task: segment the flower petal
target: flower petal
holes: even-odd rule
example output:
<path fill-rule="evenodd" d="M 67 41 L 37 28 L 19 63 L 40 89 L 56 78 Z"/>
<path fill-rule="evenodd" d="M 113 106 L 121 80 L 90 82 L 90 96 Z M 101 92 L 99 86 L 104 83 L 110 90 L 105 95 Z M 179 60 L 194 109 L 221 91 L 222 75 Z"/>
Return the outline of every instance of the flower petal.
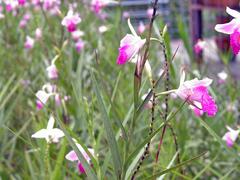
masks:
<path fill-rule="evenodd" d="M 47 126 L 47 130 L 49 130 L 53 129 L 55 121 L 55 120 L 52 115 L 51 115 L 48 122 Z"/>
<path fill-rule="evenodd" d="M 33 138 L 44 138 L 48 137 L 49 134 L 48 133 L 47 129 L 42 129 L 38 131 L 31 136 Z"/>
<path fill-rule="evenodd" d="M 73 162 L 74 161 L 78 161 L 78 158 L 76 152 L 75 154 L 75 150 L 74 152 L 73 150 L 69 152 L 65 157 L 66 159 Z"/>
<path fill-rule="evenodd" d="M 226 12 L 230 15 L 235 18 L 239 18 L 240 17 L 240 13 L 239 12 L 228 7 L 226 8 Z"/>
<path fill-rule="evenodd" d="M 218 24 L 215 26 L 215 30 L 221 33 L 228 34 L 232 34 L 237 27 L 240 23 L 240 21 L 236 19 L 231 20 L 229 23 L 222 24 Z"/>

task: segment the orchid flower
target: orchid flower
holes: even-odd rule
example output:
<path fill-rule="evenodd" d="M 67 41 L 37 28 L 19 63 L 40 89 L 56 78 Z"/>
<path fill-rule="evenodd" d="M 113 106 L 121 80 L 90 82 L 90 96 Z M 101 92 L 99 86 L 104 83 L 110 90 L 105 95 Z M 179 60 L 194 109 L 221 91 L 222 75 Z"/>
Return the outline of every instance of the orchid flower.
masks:
<path fill-rule="evenodd" d="M 183 71 L 180 82 L 180 86 L 179 87 L 175 92 L 181 99 L 186 100 L 189 104 L 193 106 L 199 110 L 201 110 L 206 113 L 207 113 L 207 115 L 211 117 L 214 116 L 217 112 L 217 106 L 214 100 L 209 94 L 207 87 L 212 83 L 212 80 L 208 78 L 202 79 L 203 80 L 199 80 L 196 78 L 194 79 L 189 81 L 185 81 L 185 72 Z M 198 110 L 194 110 L 195 112 Z"/>
<path fill-rule="evenodd" d="M 85 45 L 84 40 L 83 42 L 80 38 L 75 44 L 75 47 L 78 53 L 81 52 L 81 51 L 84 47 Z"/>
<path fill-rule="evenodd" d="M 49 78 L 52 79 L 57 79 L 58 77 L 58 72 L 57 68 L 55 64 L 55 61 L 52 61 L 51 65 L 46 68 L 47 73 Z"/>
<path fill-rule="evenodd" d="M 18 6 L 18 1 L 16 0 L 5 0 L 4 2 L 6 6 L 6 11 L 9 12 L 15 10 Z"/>
<path fill-rule="evenodd" d="M 41 106 L 45 105 L 48 100 L 50 96 L 55 95 L 55 87 L 49 84 L 45 84 L 42 88 L 41 90 L 37 91 L 37 93 L 35 94 L 37 98 L 38 102 L 37 100 L 37 107 L 39 107 L 38 110 Z"/>
<path fill-rule="evenodd" d="M 118 65 L 122 65 L 124 64 L 133 58 L 134 58 L 134 56 L 138 54 L 141 48 L 142 48 L 146 41 L 146 39 L 140 39 L 142 38 L 138 36 L 130 22 L 130 19 L 128 19 L 128 24 L 130 29 L 132 33 L 133 34 L 127 34 L 120 42 L 119 54 L 117 59 L 117 63 Z"/>
<path fill-rule="evenodd" d="M 66 26 L 69 32 L 74 32 L 77 28 L 77 23 L 78 25 L 81 21 L 81 17 L 80 19 L 79 14 L 76 13 L 75 15 L 73 12 L 74 11 L 70 9 L 65 17 L 63 18 L 62 23 L 63 26 Z"/>
<path fill-rule="evenodd" d="M 223 24 L 218 24 L 215 26 L 215 30 L 221 33 L 228 34 L 230 35 L 230 45 L 232 49 L 234 54 L 238 54 L 240 50 L 240 45 L 239 41 L 240 35 L 240 13 L 235 10 L 232 9 L 228 7 L 227 6 L 226 11 L 227 13 L 233 17 L 233 18 L 230 22 Z"/>
<path fill-rule="evenodd" d="M 110 0 L 92 0 L 91 3 L 91 10 L 97 14 L 99 14 L 101 11 L 107 4 L 112 3 L 117 3 L 116 1 Z"/>
<path fill-rule="evenodd" d="M 35 36 L 36 40 L 40 40 L 42 37 L 42 30 L 39 28 L 38 27 L 35 31 Z"/>
<path fill-rule="evenodd" d="M 42 129 L 38 131 L 31 136 L 33 138 L 42 138 L 46 139 L 47 143 L 58 143 L 60 138 L 64 137 L 64 135 L 63 131 L 57 128 L 53 128 L 54 126 L 55 121 L 53 117 L 54 116 L 50 116 L 47 126 L 47 128 L 46 129 Z"/>
<path fill-rule="evenodd" d="M 77 31 L 73 31 L 71 34 L 72 37 L 74 41 L 78 41 L 84 34 L 84 32 L 80 30 L 75 30 Z"/>
<path fill-rule="evenodd" d="M 177 89 L 175 93 L 182 99 L 185 100 L 187 100 L 188 103 L 192 105 L 196 108 L 205 112 L 209 115 L 207 116 L 215 116 L 215 115 L 217 111 L 217 107 L 213 98 L 209 95 L 207 87 L 212 83 L 212 80 L 208 78 L 202 79 L 204 80 L 199 80 L 196 78 L 192 80 L 188 81 L 184 81 L 185 79 L 185 72 L 182 73 L 181 79 L 179 88 Z"/>
<path fill-rule="evenodd" d="M 146 28 L 143 22 L 141 21 L 140 20 L 138 27 L 138 33 L 141 34 L 145 31 Z"/>
<path fill-rule="evenodd" d="M 82 164 L 78 158 L 77 153 L 76 155 L 75 151 L 71 150 L 73 151 L 71 151 L 64 157 L 68 160 L 72 162 L 73 162 L 77 161 L 78 163 L 77 162 L 79 172 L 83 174 L 85 173 L 85 170 Z M 85 159 L 89 164 L 91 163 L 91 159 L 87 153 L 80 144 L 76 143 L 76 147 L 77 146 L 79 150 L 82 154 Z M 90 155 L 94 156 L 94 150 L 92 148 L 88 148 L 88 151 L 92 154 Z"/>
<path fill-rule="evenodd" d="M 237 139 L 239 135 L 240 131 L 239 129 L 237 130 L 235 130 L 229 127 L 229 126 L 225 127 L 228 129 L 228 133 L 227 131 L 224 136 L 222 138 L 225 142 L 226 140 L 226 143 L 228 147 L 232 147 L 234 143 Z"/>
<path fill-rule="evenodd" d="M 104 33 L 110 29 L 106 26 L 103 25 L 98 28 L 99 33 L 103 34 Z"/>
<path fill-rule="evenodd" d="M 200 39 L 199 39 L 195 45 L 194 46 L 194 51 L 196 54 L 200 54 L 203 50 L 204 46 L 205 46 L 206 42 Z"/>
<path fill-rule="evenodd" d="M 28 37 L 27 35 L 26 40 L 24 44 L 24 47 L 27 49 L 32 49 L 34 45 L 35 41 L 34 39 L 29 36 Z"/>

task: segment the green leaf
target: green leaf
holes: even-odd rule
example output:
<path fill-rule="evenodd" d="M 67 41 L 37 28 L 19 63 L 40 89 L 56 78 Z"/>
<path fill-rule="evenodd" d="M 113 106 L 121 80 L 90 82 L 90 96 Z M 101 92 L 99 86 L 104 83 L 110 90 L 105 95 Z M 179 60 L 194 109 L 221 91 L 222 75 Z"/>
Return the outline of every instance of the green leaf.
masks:
<path fill-rule="evenodd" d="M 95 93 L 97 97 L 99 108 L 103 117 L 102 118 L 104 126 L 106 132 L 107 140 L 109 145 L 113 160 L 114 168 L 117 178 L 120 179 L 122 166 L 121 158 L 118 147 L 113 130 L 111 125 L 111 121 L 107 113 L 107 110 L 104 104 L 98 88 L 97 82 L 93 73 L 91 71 L 91 76 Z"/>

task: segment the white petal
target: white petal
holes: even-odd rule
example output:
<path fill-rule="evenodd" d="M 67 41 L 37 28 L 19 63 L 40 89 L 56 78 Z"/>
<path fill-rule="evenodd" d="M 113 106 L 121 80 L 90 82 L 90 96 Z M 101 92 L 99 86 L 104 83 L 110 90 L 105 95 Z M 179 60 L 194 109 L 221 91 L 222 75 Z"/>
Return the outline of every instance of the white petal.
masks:
<path fill-rule="evenodd" d="M 49 134 L 50 134 L 51 137 L 55 138 L 59 138 L 64 137 L 64 135 L 63 131 L 57 128 L 55 128 L 51 130 Z"/>
<path fill-rule="evenodd" d="M 49 136 L 47 135 L 49 135 L 47 130 L 46 129 L 42 129 L 38 131 L 31 136 L 33 138 L 45 138 Z"/>
<path fill-rule="evenodd" d="M 48 131 L 49 130 L 53 129 L 55 121 L 55 120 L 52 115 L 51 115 L 48 122 L 47 127 Z"/>
<path fill-rule="evenodd" d="M 131 32 L 134 36 L 138 36 L 131 23 L 130 18 L 128 20 L 128 25 Z"/>
<path fill-rule="evenodd" d="M 190 88 L 194 88 L 198 86 L 202 86 L 207 87 L 212 83 L 212 79 L 207 78 L 201 79 L 203 80 L 199 80 L 196 78 L 194 79 L 189 81 L 185 81 L 183 84 L 184 87 Z"/>
<path fill-rule="evenodd" d="M 39 100 L 44 104 L 46 104 L 47 101 L 51 95 L 42 90 L 39 90 L 36 94 L 36 96 L 38 99 Z"/>
<path fill-rule="evenodd" d="M 239 25 L 240 23 L 239 17 L 238 19 L 232 19 L 230 22 L 222 24 L 218 24 L 215 26 L 215 30 L 221 33 L 227 34 L 231 34 L 234 33 L 234 32 Z"/>
<path fill-rule="evenodd" d="M 239 12 L 228 7 L 226 8 L 226 12 L 230 15 L 235 18 L 239 18 L 240 17 L 240 13 Z"/>

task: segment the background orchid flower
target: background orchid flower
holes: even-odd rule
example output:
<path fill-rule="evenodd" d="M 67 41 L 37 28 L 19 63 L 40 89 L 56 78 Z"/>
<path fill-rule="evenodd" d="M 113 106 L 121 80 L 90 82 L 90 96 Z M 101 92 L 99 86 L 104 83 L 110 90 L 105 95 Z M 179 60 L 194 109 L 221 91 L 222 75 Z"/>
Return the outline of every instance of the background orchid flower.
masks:
<path fill-rule="evenodd" d="M 74 41 L 78 41 L 84 34 L 84 32 L 80 30 L 77 30 L 71 33 L 72 38 Z"/>
<path fill-rule="evenodd" d="M 138 27 L 138 33 L 141 34 L 145 31 L 146 28 L 143 22 L 141 21 L 140 20 Z"/>
<path fill-rule="evenodd" d="M 226 79 L 227 79 L 228 75 L 225 71 L 223 71 L 217 74 L 217 75 L 219 79 L 218 80 L 219 83 L 221 84 L 225 83 Z"/>
<path fill-rule="evenodd" d="M 207 78 L 200 80 L 199 80 L 196 78 L 192 80 L 188 81 L 184 81 L 185 79 L 185 72 L 183 72 L 181 77 L 180 84 L 179 88 L 177 89 L 175 93 L 182 99 L 185 100 L 191 105 L 198 109 L 203 111 L 203 112 L 207 113 L 207 115 L 211 117 L 214 116 L 217 112 L 217 106 L 214 100 L 209 94 L 207 87 L 212 83 L 212 80 L 208 78 Z"/>
<path fill-rule="evenodd" d="M 26 40 L 24 44 L 24 47 L 27 49 L 32 49 L 34 45 L 35 41 L 34 39 L 29 36 L 28 37 L 27 35 Z"/>
<path fill-rule="evenodd" d="M 228 132 L 226 132 L 222 139 L 225 141 L 226 141 L 226 143 L 228 147 L 232 147 L 234 143 L 237 139 L 240 132 L 240 130 L 235 130 L 229 127 L 229 126 L 225 127 L 228 129 Z"/>
<path fill-rule="evenodd" d="M 142 48 L 146 41 L 146 39 L 141 39 L 141 37 L 137 35 L 137 34 L 132 26 L 130 22 L 130 20 L 128 20 L 128 24 L 130 29 L 132 33 L 133 34 L 127 34 L 120 42 L 119 54 L 117 59 L 117 63 L 118 65 L 122 65 L 129 61 L 130 60 L 137 54 L 138 54 L 141 48 Z"/>
<path fill-rule="evenodd" d="M 206 43 L 206 42 L 200 39 L 199 39 L 195 45 L 194 46 L 194 51 L 197 55 L 198 54 L 202 52 L 204 47 Z"/>
<path fill-rule="evenodd" d="M 38 27 L 35 31 L 35 36 L 36 40 L 40 40 L 42 37 L 42 30 L 39 28 Z"/>
<path fill-rule="evenodd" d="M 81 52 L 82 49 L 84 48 L 85 44 L 83 40 L 79 39 L 75 44 L 75 47 L 78 53 Z"/>
<path fill-rule="evenodd" d="M 117 3 L 116 1 L 110 0 L 92 0 L 91 3 L 91 10 L 97 14 L 99 14 L 101 11 L 107 4 L 112 3 Z"/>
<path fill-rule="evenodd" d="M 55 94 L 55 92 L 54 94 L 55 89 L 52 85 L 48 84 L 45 84 L 42 88 L 41 90 L 37 91 L 37 93 L 35 94 L 37 98 L 42 104 L 46 104 L 47 100 L 48 102 L 49 97 Z"/>
<path fill-rule="evenodd" d="M 74 11 L 70 9 L 67 14 L 63 19 L 62 21 L 62 25 L 67 27 L 68 31 L 71 32 L 75 31 L 77 28 L 77 23 L 78 25 L 81 21 L 81 17 L 80 19 L 79 14 L 76 13 L 75 15 L 73 12 Z"/>
<path fill-rule="evenodd" d="M 240 45 L 239 41 L 240 35 L 240 13 L 235 10 L 231 9 L 228 7 L 227 6 L 226 11 L 227 13 L 233 17 L 235 18 L 230 21 L 230 22 L 223 24 L 218 24 L 215 26 L 215 30 L 221 33 L 228 34 L 230 35 L 230 45 L 234 53 L 234 54 L 238 54 L 240 50 Z"/>
<path fill-rule="evenodd" d="M 52 64 L 46 68 L 47 73 L 49 78 L 52 79 L 57 79 L 58 77 L 58 71 L 56 66 L 53 61 Z"/>
<path fill-rule="evenodd" d="M 42 129 L 38 131 L 31 136 L 33 138 L 45 138 L 48 144 L 49 143 L 58 143 L 60 138 L 64 137 L 64 135 L 63 131 L 57 128 L 52 128 L 54 127 L 55 119 L 54 120 L 53 116 L 50 116 L 47 126 L 47 128 L 46 129 Z"/>
<path fill-rule="evenodd" d="M 84 174 L 85 172 L 85 170 L 82 164 L 78 158 L 76 153 L 74 152 L 76 151 L 71 150 L 73 151 L 71 151 L 64 157 L 68 160 L 73 162 L 76 161 L 78 162 L 78 168 L 79 172 Z M 91 159 L 87 153 L 80 144 L 76 143 L 76 147 L 77 146 L 79 150 L 82 154 L 86 160 L 89 164 L 91 163 Z M 88 151 L 92 154 L 90 155 L 94 156 L 94 150 L 92 148 L 88 148 Z"/>

